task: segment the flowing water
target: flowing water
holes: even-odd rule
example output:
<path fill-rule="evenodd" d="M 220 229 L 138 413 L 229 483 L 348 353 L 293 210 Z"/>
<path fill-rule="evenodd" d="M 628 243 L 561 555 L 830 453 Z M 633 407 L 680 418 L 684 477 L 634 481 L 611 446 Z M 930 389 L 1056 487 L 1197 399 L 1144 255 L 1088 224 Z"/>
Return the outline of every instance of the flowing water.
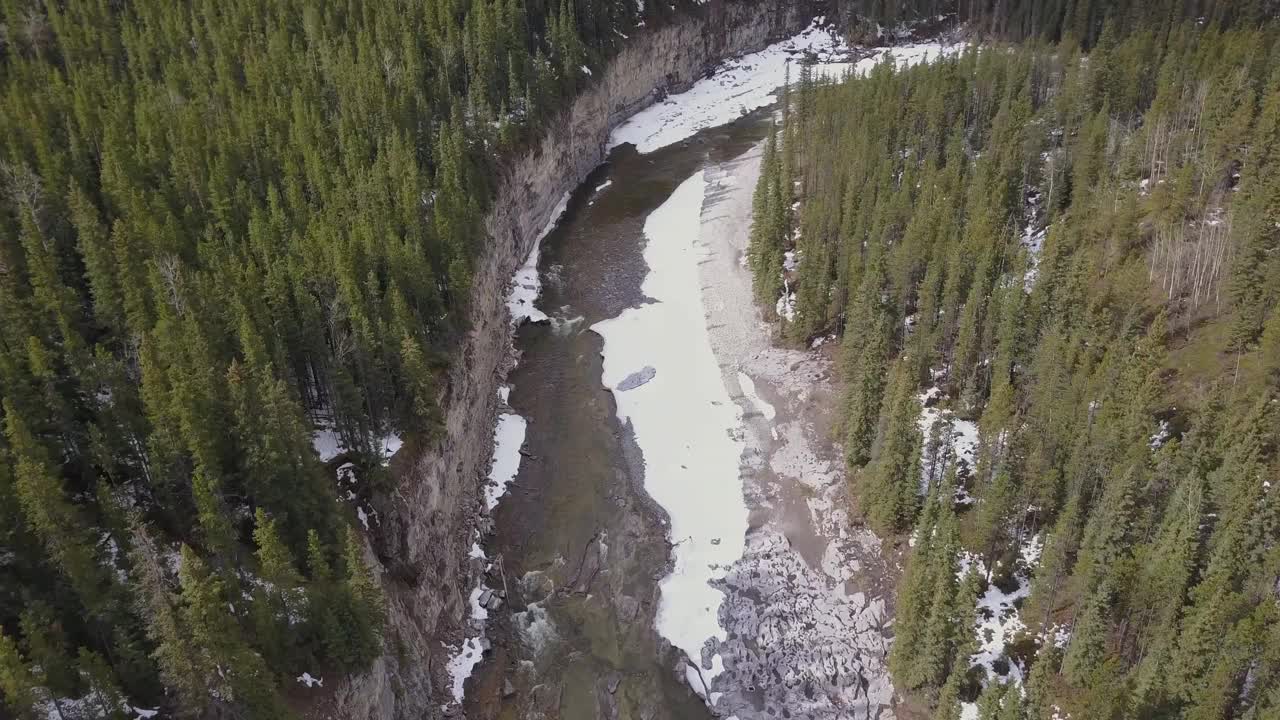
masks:
<path fill-rule="evenodd" d="M 544 288 L 537 304 L 552 321 L 522 326 L 515 340 L 521 363 L 509 376 L 511 407 L 529 422 L 517 479 L 494 513 L 496 532 L 485 545 L 496 564 L 488 585 L 505 590 L 510 612 L 502 612 L 491 627 L 494 650 L 473 679 L 467 702 L 469 712 L 506 718 L 563 718 L 570 720 L 605 718 L 709 718 L 713 715 L 675 671 L 683 662 L 654 631 L 658 581 L 668 572 L 670 555 L 665 514 L 644 492 L 642 459 L 629 429 L 618 422 L 613 396 L 601 386 L 601 339 L 589 326 L 647 301 L 640 289 L 647 270 L 643 257 L 643 221 L 697 170 L 726 162 L 758 144 L 768 130 L 768 114 L 756 113 L 732 124 L 705 131 L 685 142 L 644 156 L 623 145 L 578 189 L 557 229 L 544 240 L 539 266 Z"/>

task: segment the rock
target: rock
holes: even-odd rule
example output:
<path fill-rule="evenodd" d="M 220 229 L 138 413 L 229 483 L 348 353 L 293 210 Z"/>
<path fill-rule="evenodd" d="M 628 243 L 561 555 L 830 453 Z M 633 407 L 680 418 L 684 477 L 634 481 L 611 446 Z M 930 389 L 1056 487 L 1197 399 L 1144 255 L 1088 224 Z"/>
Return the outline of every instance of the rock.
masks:
<path fill-rule="evenodd" d="M 502 695 L 503 698 L 512 698 L 516 693 L 516 689 L 509 678 L 504 680 Z"/>
<path fill-rule="evenodd" d="M 617 387 L 618 391 L 628 391 L 639 387 L 651 381 L 656 375 L 656 369 L 651 366 L 646 366 L 640 370 L 629 375 L 621 381 Z"/>
<path fill-rule="evenodd" d="M 488 600 L 489 601 L 483 605 L 490 611 L 497 611 L 503 604 L 503 600 L 495 595 L 491 595 Z"/>
<path fill-rule="evenodd" d="M 611 694 L 615 694 L 619 686 L 622 679 L 619 674 L 615 673 L 608 679 L 608 692 Z"/>
<path fill-rule="evenodd" d="M 480 594 L 478 598 L 478 603 L 482 606 L 487 607 L 493 595 L 491 591 L 485 588 Z"/>
<path fill-rule="evenodd" d="M 634 597 L 623 595 L 617 599 L 616 603 L 618 610 L 618 618 L 624 622 L 630 622 L 634 620 L 639 610 L 640 604 Z"/>

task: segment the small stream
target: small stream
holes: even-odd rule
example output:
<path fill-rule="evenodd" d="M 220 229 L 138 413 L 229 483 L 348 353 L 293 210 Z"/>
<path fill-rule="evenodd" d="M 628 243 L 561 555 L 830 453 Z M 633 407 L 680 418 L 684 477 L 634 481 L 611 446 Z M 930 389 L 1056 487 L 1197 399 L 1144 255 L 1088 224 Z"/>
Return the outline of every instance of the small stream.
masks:
<path fill-rule="evenodd" d="M 508 718 L 620 719 L 711 718 L 712 713 L 675 671 L 683 661 L 654 631 L 658 581 L 670 571 L 666 514 L 644 493 L 642 458 L 629 429 L 618 422 L 613 396 L 601 386 L 602 338 L 588 328 L 647 301 L 639 289 L 648 269 L 643 259 L 643 222 L 682 181 L 701 169 L 727 162 L 760 142 L 768 130 L 768 111 L 760 111 L 729 125 L 704 131 L 687 141 L 644 156 L 624 145 L 576 191 L 557 229 L 544 240 L 539 265 L 543 288 L 537 306 L 552 319 L 547 323 L 525 324 L 516 335 L 520 365 L 509 375 L 509 406 L 529 422 L 518 476 L 494 513 L 495 534 L 486 542 L 487 555 L 496 561 L 488 585 L 506 588 L 508 609 L 489 626 L 494 648 L 471 681 L 467 702 L 468 715 Z"/>

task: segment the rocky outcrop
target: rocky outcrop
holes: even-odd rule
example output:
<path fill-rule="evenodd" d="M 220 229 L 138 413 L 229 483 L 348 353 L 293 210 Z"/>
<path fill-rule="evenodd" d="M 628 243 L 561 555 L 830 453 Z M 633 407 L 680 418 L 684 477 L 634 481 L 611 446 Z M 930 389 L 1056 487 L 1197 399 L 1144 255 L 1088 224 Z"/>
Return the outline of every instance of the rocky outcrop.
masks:
<path fill-rule="evenodd" d="M 492 242 L 475 266 L 468 329 L 448 376 L 444 438 L 431 447 L 408 447 L 394 462 L 396 485 L 374 503 L 381 521 L 373 534 L 373 550 L 380 563 L 388 607 L 385 653 L 367 672 L 348 679 L 313 716 L 361 720 L 438 717 L 449 695 L 445 682 L 446 643 L 457 643 L 468 608 L 467 595 L 474 582 L 466 557 L 478 529 L 485 531 L 481 488 L 491 459 L 498 390 L 511 361 L 511 330 L 504 301 L 511 276 L 530 251 L 538 232 L 546 225 L 561 196 L 577 187 L 604 159 L 609 133 L 620 122 L 664 95 L 687 88 L 723 58 L 754 50 L 802 28 L 812 14 L 810 5 L 782 0 L 713 0 L 693 13 L 656 30 L 640 30 L 553 125 L 538 145 L 507 167 L 486 223 Z"/>

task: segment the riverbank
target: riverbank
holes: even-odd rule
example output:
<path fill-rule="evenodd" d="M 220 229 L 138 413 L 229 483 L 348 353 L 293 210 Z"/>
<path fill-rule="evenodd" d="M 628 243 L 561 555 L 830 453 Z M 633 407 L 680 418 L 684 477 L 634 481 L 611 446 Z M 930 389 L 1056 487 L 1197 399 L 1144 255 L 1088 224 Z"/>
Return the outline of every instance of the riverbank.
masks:
<path fill-rule="evenodd" d="M 898 570 L 894 558 L 883 555 L 879 538 L 851 518 L 852 506 L 841 454 L 832 436 L 840 390 L 834 378 L 833 345 L 819 343 L 806 351 L 774 346 L 772 329 L 753 302 L 750 273 L 744 261 L 749 235 L 752 195 L 759 172 L 761 144 L 743 155 L 705 170 L 707 188 L 700 220 L 699 241 L 707 255 L 700 268 L 706 322 L 725 386 L 742 412 L 741 485 L 751 514 L 743 554 L 718 584 L 727 595 L 722 619 L 729 639 L 719 647 L 727 670 L 711 687 L 717 713 L 741 718 L 883 718 L 892 717 L 893 690 L 885 662 L 892 635 L 893 586 Z"/>

